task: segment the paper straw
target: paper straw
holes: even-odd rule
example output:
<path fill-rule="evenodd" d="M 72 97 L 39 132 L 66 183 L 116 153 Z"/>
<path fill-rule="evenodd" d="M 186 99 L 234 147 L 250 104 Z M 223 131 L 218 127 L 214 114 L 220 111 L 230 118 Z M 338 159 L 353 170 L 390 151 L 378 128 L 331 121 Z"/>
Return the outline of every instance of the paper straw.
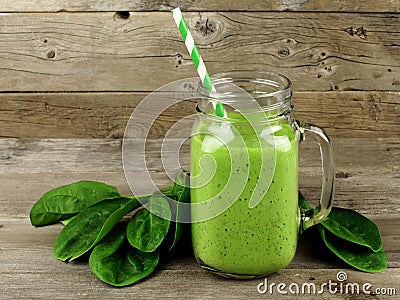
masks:
<path fill-rule="evenodd" d="M 215 88 L 212 82 L 209 74 L 206 68 L 203 60 L 199 52 L 197 47 L 194 42 L 193 38 L 184 19 L 181 11 L 179 7 L 172 10 L 171 11 L 176 24 L 184 41 L 188 51 L 194 63 L 197 70 L 199 76 L 205 88 L 210 91 L 216 92 Z M 217 116 L 221 117 L 225 117 L 225 110 L 223 105 L 219 100 L 216 104 L 212 101 Z"/>

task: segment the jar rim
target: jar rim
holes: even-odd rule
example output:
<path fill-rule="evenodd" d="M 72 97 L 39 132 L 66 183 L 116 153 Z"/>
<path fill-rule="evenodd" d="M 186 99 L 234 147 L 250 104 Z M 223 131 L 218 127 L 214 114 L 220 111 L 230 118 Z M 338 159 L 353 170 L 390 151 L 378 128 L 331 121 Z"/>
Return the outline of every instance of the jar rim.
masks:
<path fill-rule="evenodd" d="M 281 94 L 287 94 L 291 95 L 290 89 L 292 84 L 289 78 L 282 74 L 270 71 L 238 70 L 236 71 L 229 71 L 213 74 L 211 79 L 216 90 L 212 91 L 206 89 L 202 81 L 200 79 L 198 86 L 198 93 L 202 96 L 213 99 L 217 99 L 223 103 L 228 104 L 236 99 L 240 93 L 230 91 L 228 92 L 219 92 L 217 86 L 228 83 L 233 83 L 246 80 L 262 85 L 263 84 L 276 88 L 272 91 L 263 93 L 263 97 L 275 97 Z"/>
<path fill-rule="evenodd" d="M 265 114 L 270 118 L 280 117 L 291 113 L 292 109 L 291 96 L 291 81 L 285 76 L 276 72 L 246 71 L 233 71 L 218 73 L 211 77 L 215 89 L 211 91 L 206 89 L 201 81 L 198 85 L 198 92 L 203 100 L 197 107 L 198 112 L 202 112 L 212 117 L 216 115 L 215 113 L 216 103 L 220 102 L 227 108 L 245 115 L 261 115 Z M 224 119 L 230 118 L 226 115 Z"/>

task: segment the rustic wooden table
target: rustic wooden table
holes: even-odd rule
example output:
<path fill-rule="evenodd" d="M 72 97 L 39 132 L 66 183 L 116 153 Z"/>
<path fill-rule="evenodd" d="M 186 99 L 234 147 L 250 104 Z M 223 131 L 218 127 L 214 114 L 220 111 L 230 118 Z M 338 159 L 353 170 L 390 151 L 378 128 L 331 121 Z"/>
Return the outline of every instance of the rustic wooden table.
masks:
<path fill-rule="evenodd" d="M 42 0 L 0 1 L 0 299 L 46 299 L 159 298 L 190 299 L 297 298 L 303 295 L 258 294 L 257 287 L 264 279 L 237 281 L 219 278 L 199 268 L 190 253 L 177 253 L 165 260 L 151 278 L 130 287 L 119 289 L 104 284 L 91 274 L 86 262 L 62 263 L 52 257 L 52 246 L 62 225 L 40 228 L 31 227 L 28 212 L 40 196 L 50 189 L 80 180 L 98 180 L 117 186 L 122 194 L 130 194 L 122 168 L 121 141 L 128 118 L 141 100 L 151 91 L 174 80 L 197 76 L 168 9 L 179 3 L 210 73 L 241 69 L 273 71 L 287 75 L 293 82 L 293 101 L 297 118 L 323 127 L 331 137 L 335 149 L 336 169 L 335 205 L 356 210 L 374 220 L 380 228 L 390 267 L 382 273 L 370 274 L 356 271 L 330 257 L 310 231 L 301 238 L 296 256 L 287 268 L 268 277 L 268 283 L 313 283 L 318 286 L 329 281 L 338 282 L 336 277 L 339 271 L 347 272 L 347 282 L 372 285 L 371 291 L 381 288 L 395 288 L 397 296 L 375 295 L 375 299 L 399 299 L 400 287 L 400 44 L 399 0 L 365 1 L 326 0 L 174 1 L 124 0 L 96 1 L 88 0 L 48 1 Z M 306 141 L 300 148 L 300 188 L 308 199 L 317 200 L 321 181 L 319 154 L 315 145 Z M 150 133 L 156 145 L 173 123 L 183 116 L 193 113 L 193 102 L 182 106 L 173 107 L 162 115 Z M 307 299 L 371 299 L 370 295 L 325 294 L 302 296 Z M 148 166 L 160 185 L 168 185 L 158 161 L 152 161 Z M 188 150 L 183 149 L 182 162 L 188 163 Z M 150 156 L 158 157 L 154 147 L 148 150 Z"/>
<path fill-rule="evenodd" d="M 190 252 L 175 253 L 161 264 L 153 276 L 135 285 L 120 289 L 109 287 L 92 275 L 86 262 L 63 263 L 53 258 L 52 247 L 61 225 L 38 228 L 31 227 L 28 216 L 30 209 L 40 196 L 51 188 L 81 180 L 98 180 L 114 185 L 124 194 L 130 194 L 122 169 L 120 140 L 96 139 L 1 139 L 0 144 L 0 190 L 1 209 L 0 214 L 0 272 L 1 276 L 0 295 L 1 299 L 18 298 L 69 298 L 127 298 L 131 297 L 184 299 L 195 298 L 242 299 L 246 297 L 257 298 L 269 295 L 258 295 L 257 285 L 265 279 L 238 281 L 219 278 L 199 268 Z M 399 212 L 400 176 L 400 145 L 397 138 L 337 138 L 333 140 L 337 163 L 335 205 L 355 209 L 374 220 L 380 228 L 383 240 L 383 247 L 388 256 L 389 268 L 382 273 L 370 274 L 356 271 L 330 257 L 326 249 L 317 243 L 312 233 L 308 233 L 301 239 L 295 259 L 287 268 L 268 277 L 268 283 L 313 283 L 319 285 L 330 280 L 337 282 L 337 272 L 347 272 L 348 282 L 361 284 L 372 283 L 371 292 L 378 288 L 394 288 L 400 294 L 400 239 L 399 231 L 400 221 Z M 307 197 L 316 199 L 319 193 L 320 175 L 318 152 L 312 143 L 304 143 L 301 148 L 300 173 L 300 186 Z M 158 182 L 168 184 L 167 179 L 154 168 L 153 173 Z M 326 289 L 321 298 L 343 299 L 343 294 L 330 295 Z M 275 290 L 272 297 L 283 296 Z M 183 153 L 184 161 L 189 154 Z M 309 299 L 315 296 L 305 295 Z"/>

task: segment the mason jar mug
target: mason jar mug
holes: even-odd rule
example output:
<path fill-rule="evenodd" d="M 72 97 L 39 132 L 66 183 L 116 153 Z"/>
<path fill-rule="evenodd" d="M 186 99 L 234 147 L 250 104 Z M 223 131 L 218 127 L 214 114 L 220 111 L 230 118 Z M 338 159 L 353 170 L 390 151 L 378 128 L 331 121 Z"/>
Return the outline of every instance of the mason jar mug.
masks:
<path fill-rule="evenodd" d="M 278 73 L 249 71 L 238 71 L 213 75 L 213 83 L 216 91 L 209 91 L 200 83 L 198 89 L 201 100 L 196 107 L 198 117 L 193 126 L 191 145 L 191 194 L 192 242 L 196 259 L 202 267 L 219 275 L 236 278 L 250 278 L 267 275 L 286 267 L 291 261 L 295 254 L 299 233 L 307 228 L 324 220 L 329 213 L 333 203 L 334 169 L 333 152 L 327 135 L 319 127 L 296 120 L 292 117 L 293 107 L 291 100 L 291 81 Z M 313 136 L 320 146 L 323 168 L 322 194 L 318 208 L 303 211 L 298 204 L 298 144 L 309 134 Z M 223 115 L 216 113 L 217 107 L 223 105 Z"/>

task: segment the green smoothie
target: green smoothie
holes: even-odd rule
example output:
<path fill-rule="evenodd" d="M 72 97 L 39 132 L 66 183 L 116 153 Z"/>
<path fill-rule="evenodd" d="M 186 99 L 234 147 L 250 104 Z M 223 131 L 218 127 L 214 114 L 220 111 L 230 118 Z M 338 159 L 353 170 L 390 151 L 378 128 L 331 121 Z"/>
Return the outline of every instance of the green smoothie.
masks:
<path fill-rule="evenodd" d="M 224 273 L 247 275 L 266 275 L 277 271 L 287 266 L 293 258 L 296 249 L 300 218 L 298 206 L 298 139 L 290 125 L 283 123 L 272 124 L 273 132 L 264 136 L 261 132 L 253 133 L 250 126 L 234 126 L 243 138 L 246 144 L 245 149 L 239 143 L 237 137 L 228 139 L 227 147 L 207 133 L 211 127 L 219 125 L 199 124 L 203 132 L 192 137 L 191 148 L 191 176 L 198 176 L 202 171 L 202 176 L 213 178 L 201 187 L 191 189 L 191 203 L 198 203 L 203 202 L 219 194 L 230 178 L 238 186 L 245 180 L 245 185 L 239 197 L 235 197 L 231 206 L 222 213 L 210 219 L 192 224 L 192 241 L 196 258 L 202 265 Z M 256 184 L 263 172 L 274 172 L 270 186 L 263 189 L 256 188 Z M 200 159 L 204 154 L 213 157 L 217 167 L 200 165 Z M 275 157 L 275 166 L 267 163 L 261 168 L 260 162 L 262 155 Z M 249 201 L 256 189 L 260 200 L 254 208 L 249 208 Z M 192 216 L 197 217 L 198 211 L 192 209 Z M 276 144 L 271 145 L 271 138 L 276 140 Z M 259 140 L 254 139 L 255 135 L 260 136 Z M 229 190 L 223 196 L 229 197 Z"/>

